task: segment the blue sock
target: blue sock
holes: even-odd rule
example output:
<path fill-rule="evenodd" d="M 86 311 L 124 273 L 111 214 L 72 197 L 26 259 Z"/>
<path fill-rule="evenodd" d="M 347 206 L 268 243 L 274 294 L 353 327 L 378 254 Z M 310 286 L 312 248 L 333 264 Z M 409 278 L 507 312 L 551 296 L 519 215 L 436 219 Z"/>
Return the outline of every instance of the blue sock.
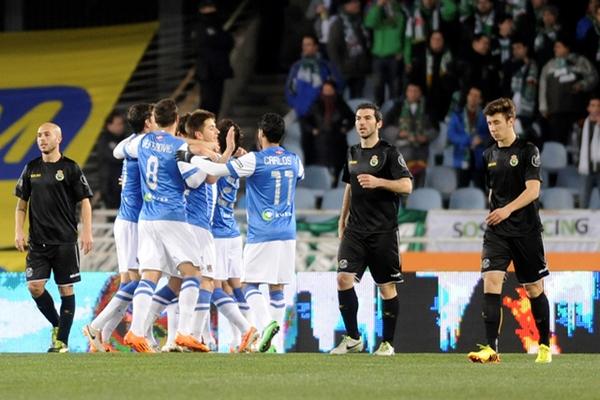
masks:
<path fill-rule="evenodd" d="M 155 293 L 153 297 L 153 301 L 155 301 L 165 306 L 169 305 L 177 296 L 168 285 L 165 285 Z"/>

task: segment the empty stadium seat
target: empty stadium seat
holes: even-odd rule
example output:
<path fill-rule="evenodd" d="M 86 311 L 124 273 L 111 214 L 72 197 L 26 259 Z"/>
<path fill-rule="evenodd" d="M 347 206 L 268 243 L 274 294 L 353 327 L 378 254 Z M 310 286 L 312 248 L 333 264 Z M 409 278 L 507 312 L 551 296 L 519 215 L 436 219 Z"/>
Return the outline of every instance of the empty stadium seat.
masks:
<path fill-rule="evenodd" d="M 439 191 L 444 199 L 447 199 L 450 195 L 457 187 L 457 177 L 454 168 L 446 166 L 431 166 L 427 168 L 425 182 L 425 186 L 428 187 L 433 188 Z"/>
<path fill-rule="evenodd" d="M 481 189 L 477 188 L 468 187 L 466 188 L 460 188 L 455 191 L 451 193 L 449 200 L 449 209 L 486 209 L 486 197 L 484 193 Z"/>
<path fill-rule="evenodd" d="M 439 191 L 433 188 L 417 188 L 408 196 L 406 208 L 408 209 L 421 210 L 425 211 L 435 209 L 442 209 L 442 197 Z"/>
<path fill-rule="evenodd" d="M 333 180 L 328 168 L 324 166 L 312 165 L 305 167 L 305 175 L 304 179 L 300 182 L 299 186 L 306 188 L 324 191 L 331 189 Z"/>
<path fill-rule="evenodd" d="M 295 206 L 296 210 L 309 209 L 311 210 L 316 208 L 316 195 L 312 190 L 305 188 L 297 187 L 295 194 Z"/>
<path fill-rule="evenodd" d="M 597 188 L 593 188 L 590 197 L 588 207 L 591 209 L 600 209 L 600 192 Z"/>
<path fill-rule="evenodd" d="M 320 208 L 323 210 L 340 210 L 342 204 L 345 188 L 342 187 L 326 191 L 323 196 L 321 206 Z M 330 215 L 326 216 L 309 216 L 306 220 L 307 222 L 316 223 L 327 221 L 333 218 L 333 216 Z"/>
<path fill-rule="evenodd" d="M 561 169 L 567 166 L 567 151 L 565 147 L 562 143 L 549 141 L 544 143 L 543 149 L 541 153 L 541 163 L 542 167 L 550 172 L 556 172 Z"/>
<path fill-rule="evenodd" d="M 574 196 L 579 196 L 579 192 L 581 183 L 581 177 L 578 172 L 577 167 L 570 165 L 559 170 L 557 178 L 556 186 L 568 188 Z"/>
<path fill-rule="evenodd" d="M 543 190 L 540 197 L 540 201 L 544 209 L 574 209 L 574 200 L 573 196 L 568 188 L 556 187 L 552 187 Z"/>
<path fill-rule="evenodd" d="M 347 104 L 352 111 L 355 112 L 357 107 L 361 104 L 364 103 L 373 103 L 373 101 L 369 99 L 363 98 L 353 98 L 355 99 L 350 99 L 346 101 Z"/>

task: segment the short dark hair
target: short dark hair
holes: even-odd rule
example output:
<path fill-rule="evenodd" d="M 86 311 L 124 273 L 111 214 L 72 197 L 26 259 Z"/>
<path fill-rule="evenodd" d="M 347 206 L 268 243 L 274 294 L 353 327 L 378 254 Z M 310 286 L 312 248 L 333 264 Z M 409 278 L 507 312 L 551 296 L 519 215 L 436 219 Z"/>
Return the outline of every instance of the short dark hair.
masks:
<path fill-rule="evenodd" d="M 147 103 L 139 103 L 131 106 L 128 110 L 127 117 L 127 121 L 130 126 L 135 133 L 139 133 L 143 131 L 145 127 L 145 121 L 151 118 L 153 110 L 153 104 Z"/>
<path fill-rule="evenodd" d="M 358 110 L 365 109 L 370 109 L 374 111 L 375 118 L 377 122 L 381 121 L 383 119 L 382 114 L 379 108 L 376 104 L 372 103 L 362 103 L 356 108 L 356 112 L 358 112 Z"/>
<path fill-rule="evenodd" d="M 281 143 L 283 139 L 285 132 L 285 123 L 283 119 L 279 114 L 273 113 L 265 113 L 261 118 L 259 122 L 258 127 L 262 131 L 269 143 Z"/>
<path fill-rule="evenodd" d="M 216 119 L 215 114 L 209 111 L 201 109 L 197 109 L 191 113 L 187 121 L 185 126 L 185 130 L 189 137 L 193 138 L 195 132 L 201 130 L 202 127 L 205 121 L 209 119 Z"/>
<path fill-rule="evenodd" d="M 176 104 L 174 100 L 170 98 L 166 98 L 161 100 L 155 104 L 153 112 L 156 124 L 160 127 L 167 127 L 175 123 L 177 119 L 178 115 L 178 109 Z"/>
<path fill-rule="evenodd" d="M 121 111 L 122 110 L 114 109 L 116 110 L 112 110 L 106 118 L 105 121 L 105 125 L 107 125 L 113 122 L 115 118 L 121 118 L 124 120 L 126 119 Z"/>
<path fill-rule="evenodd" d="M 235 145 L 234 154 L 240 146 L 241 141 L 243 136 L 240 126 L 230 119 L 222 119 L 218 122 L 217 127 L 219 131 L 218 137 L 218 141 L 221 151 L 225 151 L 226 147 L 226 138 L 229 130 L 233 125 L 234 131 L 234 135 Z"/>
<path fill-rule="evenodd" d="M 515 118 L 516 112 L 516 108 L 514 102 L 509 98 L 499 98 L 492 101 L 486 105 L 483 111 L 484 115 L 488 116 L 492 116 L 499 113 L 503 114 L 506 120 L 511 118 Z"/>
<path fill-rule="evenodd" d="M 316 35 L 315 35 L 311 33 L 307 33 L 302 36 L 302 40 L 306 39 L 304 38 L 310 38 L 312 41 L 313 39 L 314 44 L 318 46 L 319 45 L 319 41 Z"/>
<path fill-rule="evenodd" d="M 188 133 L 186 129 L 186 124 L 191 114 L 192 113 L 188 112 L 186 114 L 180 115 L 177 130 L 177 136 L 183 137 L 187 137 Z"/>

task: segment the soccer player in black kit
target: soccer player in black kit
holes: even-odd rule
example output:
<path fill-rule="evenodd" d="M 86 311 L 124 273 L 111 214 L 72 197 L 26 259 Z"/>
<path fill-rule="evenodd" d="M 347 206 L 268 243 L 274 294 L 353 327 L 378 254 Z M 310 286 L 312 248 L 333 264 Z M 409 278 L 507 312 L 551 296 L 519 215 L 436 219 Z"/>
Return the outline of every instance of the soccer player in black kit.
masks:
<path fill-rule="evenodd" d="M 77 223 L 76 210 L 77 204 L 81 203 L 82 230 L 80 236 L 81 248 L 86 255 L 92 248 L 92 215 L 90 199 L 92 195 L 89 185 L 79 166 L 72 160 L 62 155 L 59 150 L 62 134 L 59 126 L 52 123 L 43 123 L 37 131 L 37 143 L 42 155 L 28 163 L 24 169 L 17 183 L 15 193 L 18 199 L 15 215 L 15 246 L 20 251 L 25 251 L 27 240 L 24 233 L 24 221 L 29 208 L 29 249 L 26 261 L 26 277 L 29 290 L 40 311 L 52 325 L 52 345 L 47 352 L 68 353 L 68 339 L 75 311 L 74 283 L 80 281 L 79 264 L 79 253 L 77 245 Z M 52 297 L 44 287 L 49 278 L 52 270 L 61 298 L 60 316 L 56 311 Z"/>
<path fill-rule="evenodd" d="M 509 263 L 513 261 L 516 277 L 525 289 L 531 304 L 531 308 L 540 337 L 536 363 L 550 363 L 552 359 L 549 343 L 549 303 L 544 291 L 543 278 L 549 274 L 545 258 L 542 237 L 542 225 L 540 220 L 538 200 L 541 182 L 540 173 L 540 154 L 536 146 L 516 137 L 513 126 L 515 119 L 515 106 L 511 99 L 501 98 L 490 102 L 484 110 L 490 133 L 496 142 L 484 151 L 484 162 L 486 178 L 489 189 L 490 212 L 486 218 L 487 228 L 484 234 L 481 267 L 484 284 L 484 303 L 482 316 L 484 320 L 487 344 L 481 345 L 479 350 L 469 353 L 468 357 L 472 362 L 487 363 L 500 361 L 497 344 L 502 317 L 501 298 L 502 286 Z"/>
<path fill-rule="evenodd" d="M 393 340 L 399 305 L 396 288 L 396 284 L 402 282 L 402 278 L 399 248 L 398 224 L 397 220 L 401 194 L 409 194 L 412 190 L 412 177 L 402 156 L 396 148 L 379 139 L 379 130 L 382 125 L 382 115 L 377 106 L 368 102 L 358 106 L 355 117 L 355 126 L 360 138 L 360 144 L 353 146 L 349 149 L 348 158 L 343 170 L 342 181 L 346 183 L 338 229 L 338 234 L 341 240 L 338 255 L 337 281 L 339 306 L 347 333 L 338 346 L 331 350 L 331 354 L 341 354 L 361 352 L 364 346 L 358 328 L 357 318 L 358 300 L 354 287 L 355 282 L 359 282 L 367 266 L 379 290 L 383 305 L 383 340 L 374 354 L 384 356 L 394 355 Z"/>

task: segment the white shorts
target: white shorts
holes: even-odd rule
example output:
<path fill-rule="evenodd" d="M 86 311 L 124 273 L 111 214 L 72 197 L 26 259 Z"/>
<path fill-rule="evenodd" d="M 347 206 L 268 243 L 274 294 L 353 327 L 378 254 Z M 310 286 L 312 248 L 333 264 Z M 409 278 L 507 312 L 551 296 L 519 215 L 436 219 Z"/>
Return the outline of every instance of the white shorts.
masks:
<path fill-rule="evenodd" d="M 125 273 L 129 270 L 137 270 L 139 266 L 137 258 L 138 242 L 138 223 L 117 218 L 114 220 L 113 231 L 117 255 L 119 273 Z"/>
<path fill-rule="evenodd" d="M 138 224 L 138 259 L 140 272 L 147 270 L 159 270 L 171 276 L 180 276 L 177 268 L 181 263 L 190 262 L 196 266 L 200 264 L 196 255 L 195 257 L 193 235 L 188 224 L 184 222 L 174 221 L 156 221 L 140 220 Z"/>
<path fill-rule="evenodd" d="M 216 260 L 216 255 L 214 239 L 211 232 L 203 228 L 193 225 L 189 225 L 192 232 L 193 251 L 195 252 L 198 263 L 196 264 L 200 269 L 202 276 L 209 277 L 214 279 Z"/>
<path fill-rule="evenodd" d="M 246 244 L 243 251 L 244 269 L 242 276 L 242 281 L 246 283 L 288 284 L 291 282 L 295 272 L 295 262 L 296 240 L 287 240 L 285 241 L 274 241 Z"/>
<path fill-rule="evenodd" d="M 241 236 L 230 238 L 215 238 L 214 240 L 216 252 L 216 265 L 214 278 L 218 280 L 226 280 L 230 278 L 241 278 L 243 249 L 243 242 Z"/>

